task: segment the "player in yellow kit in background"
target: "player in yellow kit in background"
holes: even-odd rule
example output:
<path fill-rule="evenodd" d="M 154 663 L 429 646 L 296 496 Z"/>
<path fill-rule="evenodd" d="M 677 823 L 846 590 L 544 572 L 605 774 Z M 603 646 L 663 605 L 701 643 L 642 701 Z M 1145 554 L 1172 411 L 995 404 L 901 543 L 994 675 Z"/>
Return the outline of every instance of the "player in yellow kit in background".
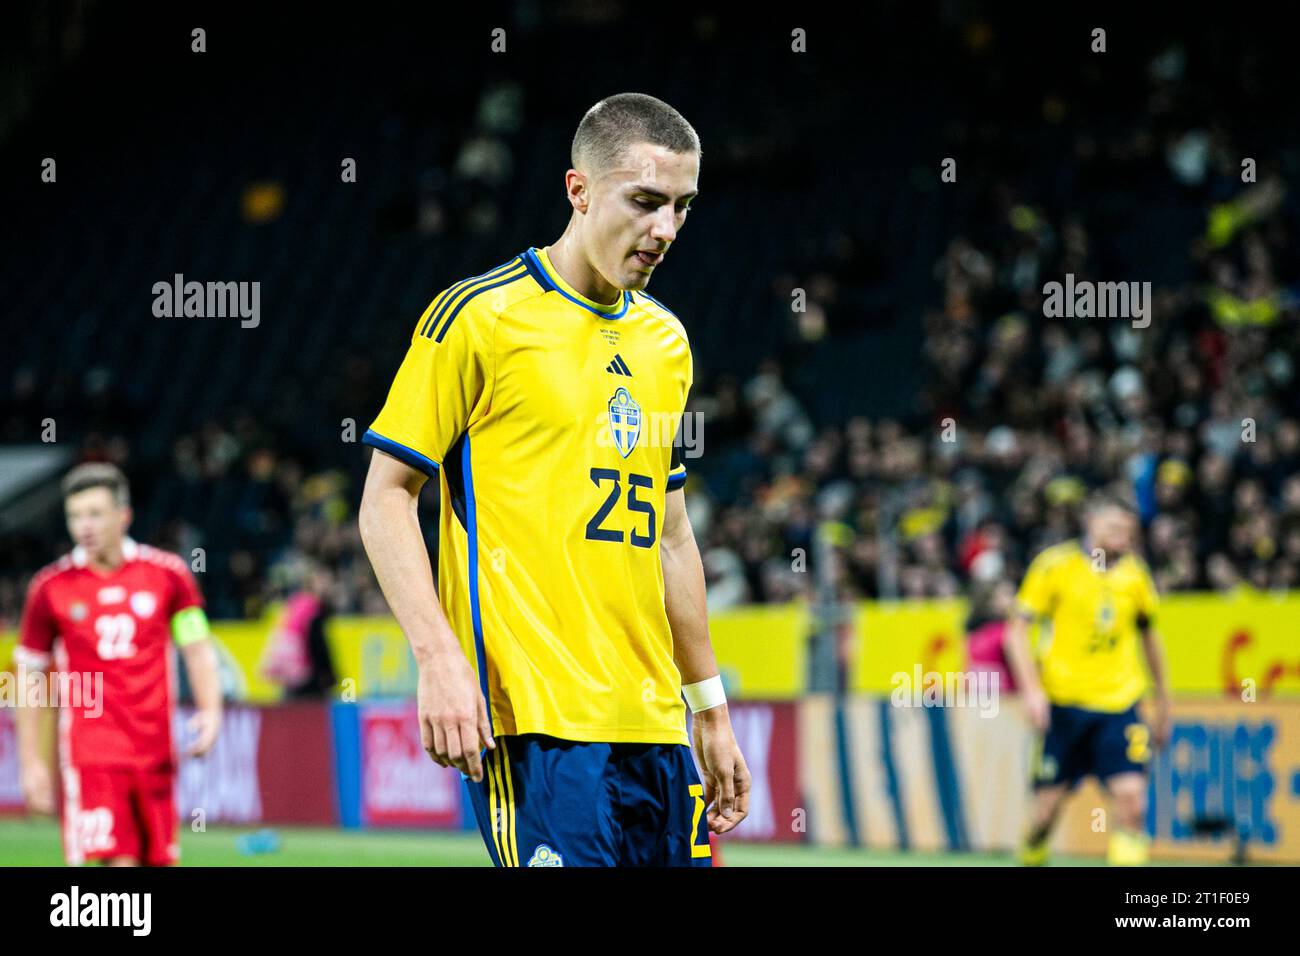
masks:
<path fill-rule="evenodd" d="M 1108 861 L 1114 865 L 1141 865 L 1149 860 L 1149 839 L 1146 832 L 1147 771 L 1153 747 L 1163 748 L 1168 741 L 1170 726 L 1167 672 L 1161 641 L 1154 627 L 1159 598 L 1148 568 L 1134 552 L 1137 518 L 1123 498 L 1099 494 L 1087 504 L 1084 537 L 1049 547 L 1032 561 L 1019 591 L 1007 634 L 1007 652 L 1032 724 L 1041 737 L 1033 770 L 1034 799 L 1019 859 L 1028 866 L 1047 862 L 1049 837 L 1065 799 L 1085 775 L 1095 775 L 1111 797 L 1112 820 L 1108 822 Z M 1142 722 L 1136 707 L 1149 685 L 1141 658 L 1145 658 L 1154 690 L 1154 717 L 1151 727 Z M 1028 643 L 1028 626 L 1034 619 L 1047 622 L 1036 665 Z"/>

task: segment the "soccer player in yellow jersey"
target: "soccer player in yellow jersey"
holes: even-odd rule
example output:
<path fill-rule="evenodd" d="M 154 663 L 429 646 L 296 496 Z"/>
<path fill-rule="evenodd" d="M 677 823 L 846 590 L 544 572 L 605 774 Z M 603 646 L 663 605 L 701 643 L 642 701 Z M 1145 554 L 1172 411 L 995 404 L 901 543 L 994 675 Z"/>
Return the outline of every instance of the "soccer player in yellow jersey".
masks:
<path fill-rule="evenodd" d="M 643 94 L 619 94 L 595 104 L 576 129 L 565 186 L 572 217 L 559 240 L 443 290 L 421 314 L 387 399 L 363 440 L 374 448 L 359 517 L 363 540 L 379 582 L 415 653 L 422 743 L 435 761 L 462 770 L 489 854 L 496 865 L 711 865 L 709 833 L 726 833 L 746 817 L 750 776 L 735 739 L 708 634 L 703 571 L 684 503 L 685 469 L 676 436 L 693 378 L 691 350 L 681 321 L 643 291 L 681 229 L 696 191 L 701 148 L 693 127 L 667 103 Z M 437 591 L 417 520 L 417 496 L 428 477 L 439 482 L 441 504 Z M 684 698 L 692 710 L 697 773 L 687 735 Z"/>
<path fill-rule="evenodd" d="M 1032 866 L 1046 863 L 1048 838 L 1065 798 L 1085 775 L 1095 774 L 1113 801 L 1108 856 L 1112 865 L 1144 864 L 1148 859 L 1146 824 L 1146 772 L 1153 746 L 1164 747 L 1169 737 L 1169 694 L 1162 645 L 1153 625 L 1159 600 L 1148 568 L 1133 551 L 1137 519 L 1123 499 L 1104 495 L 1092 498 L 1085 514 L 1085 537 L 1044 549 L 1032 562 L 1021 586 L 1006 638 L 1009 657 L 1030 718 L 1041 737 L 1033 772 L 1034 795 L 1030 822 L 1021 850 L 1021 862 Z M 1143 655 L 1155 690 L 1153 727 L 1143 723 L 1135 707 L 1148 688 Z M 1039 664 L 1036 668 L 1027 641 L 1028 624 L 1036 619 L 1046 620 Z"/>

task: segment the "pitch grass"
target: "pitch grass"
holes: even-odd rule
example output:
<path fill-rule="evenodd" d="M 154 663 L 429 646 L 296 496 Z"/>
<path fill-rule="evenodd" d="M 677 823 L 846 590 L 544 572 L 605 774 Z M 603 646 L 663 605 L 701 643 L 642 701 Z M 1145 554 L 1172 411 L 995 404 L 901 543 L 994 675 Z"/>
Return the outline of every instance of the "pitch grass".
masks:
<path fill-rule="evenodd" d="M 344 831 L 340 829 L 291 827 L 274 828 L 280 847 L 272 853 L 242 854 L 236 842 L 251 829 L 222 826 L 198 833 L 182 829 L 182 859 L 185 866 L 378 866 L 489 866 L 487 854 L 478 833 L 435 833 L 424 831 Z M 901 866 L 1015 866 L 1011 856 L 998 854 L 908 853 L 867 850 L 750 844 L 724 840 L 722 855 L 726 866 L 790 867 Z M 50 820 L 0 819 L 0 866 L 63 866 L 58 824 Z M 1054 859 L 1054 865 L 1096 866 L 1105 862 L 1099 858 L 1063 857 Z"/>

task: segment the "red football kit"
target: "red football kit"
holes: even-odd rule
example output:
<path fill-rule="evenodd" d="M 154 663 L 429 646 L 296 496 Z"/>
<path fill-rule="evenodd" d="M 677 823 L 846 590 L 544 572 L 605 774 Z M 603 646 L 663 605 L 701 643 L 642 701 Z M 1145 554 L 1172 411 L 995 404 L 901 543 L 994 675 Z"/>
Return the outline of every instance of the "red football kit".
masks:
<path fill-rule="evenodd" d="M 81 700 L 60 701 L 59 746 L 63 786 L 63 831 L 65 855 L 69 863 L 130 855 L 151 866 L 178 861 L 178 820 L 174 792 L 177 759 L 171 727 L 176 687 L 170 650 L 172 616 L 189 607 L 202 606 L 202 597 L 188 568 L 178 556 L 126 539 L 123 544 L 123 562 L 107 574 L 91 568 L 81 547 L 39 571 L 30 582 L 16 655 L 31 668 L 51 665 L 65 686 L 80 687 Z"/>

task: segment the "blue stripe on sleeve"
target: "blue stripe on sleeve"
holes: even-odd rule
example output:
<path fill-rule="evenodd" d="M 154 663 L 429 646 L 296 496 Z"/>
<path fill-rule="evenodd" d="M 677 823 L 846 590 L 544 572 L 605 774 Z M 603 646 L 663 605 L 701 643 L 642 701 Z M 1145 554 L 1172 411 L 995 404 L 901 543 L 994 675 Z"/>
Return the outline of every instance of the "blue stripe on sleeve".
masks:
<path fill-rule="evenodd" d="M 476 502 L 474 490 L 469 436 L 465 435 L 462 448 L 462 473 L 466 492 L 468 572 L 471 616 L 480 689 L 486 703 L 490 721 L 491 715 L 491 699 L 488 688 L 487 663 L 481 615 L 478 566 L 478 528 Z"/>
<path fill-rule="evenodd" d="M 378 434 L 372 429 L 368 429 L 361 442 L 379 449 L 431 477 L 436 477 L 439 467 L 439 463 L 406 446 Z"/>

